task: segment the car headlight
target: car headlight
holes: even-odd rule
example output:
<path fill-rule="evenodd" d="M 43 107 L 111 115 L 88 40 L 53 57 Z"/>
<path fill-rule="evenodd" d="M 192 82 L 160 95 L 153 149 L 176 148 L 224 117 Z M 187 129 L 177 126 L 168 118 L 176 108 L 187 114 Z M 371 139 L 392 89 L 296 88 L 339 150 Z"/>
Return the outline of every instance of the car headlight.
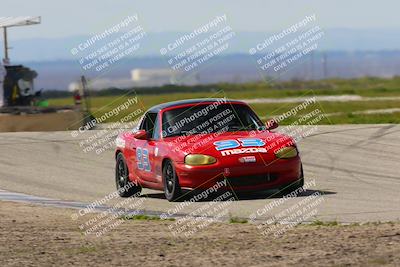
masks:
<path fill-rule="evenodd" d="M 279 158 L 284 159 L 293 158 L 297 156 L 298 155 L 298 151 L 297 151 L 296 147 L 290 146 L 291 147 L 286 147 L 282 148 L 275 152 L 276 157 Z"/>
<path fill-rule="evenodd" d="M 197 165 L 207 165 L 212 164 L 216 162 L 216 160 L 214 157 L 206 155 L 198 154 L 190 154 L 185 157 L 185 164 L 196 166 Z"/>

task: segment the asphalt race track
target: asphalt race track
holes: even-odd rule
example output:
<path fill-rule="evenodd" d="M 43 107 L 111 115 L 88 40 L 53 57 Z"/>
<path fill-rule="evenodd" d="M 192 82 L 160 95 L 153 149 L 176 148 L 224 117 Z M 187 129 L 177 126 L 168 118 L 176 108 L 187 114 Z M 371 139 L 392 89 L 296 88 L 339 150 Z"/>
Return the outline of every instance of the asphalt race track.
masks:
<path fill-rule="evenodd" d="M 261 214 L 258 219 L 264 219 L 273 215 L 314 193 L 320 192 L 322 200 L 318 202 L 316 219 L 325 220 L 336 220 L 342 222 L 392 221 L 400 219 L 400 125 L 342 125 L 340 126 L 318 126 L 318 131 L 299 143 L 304 169 L 306 182 L 315 180 L 315 186 L 298 197 L 290 199 L 271 211 Z M 84 202 L 91 202 L 102 198 L 115 190 L 114 177 L 114 161 L 113 150 L 106 151 L 98 155 L 93 151 L 85 153 L 79 145 L 80 141 L 95 133 L 94 131 L 73 138 L 70 132 L 38 132 L 0 133 L 0 189 L 43 197 Z M 228 207 L 231 216 L 247 217 L 268 204 L 279 199 L 273 191 L 242 196 Z M 165 211 L 172 208 L 176 205 L 165 200 L 161 191 L 144 190 L 143 208 L 150 211 Z M 194 209 L 205 202 L 192 204 L 190 209 Z"/>

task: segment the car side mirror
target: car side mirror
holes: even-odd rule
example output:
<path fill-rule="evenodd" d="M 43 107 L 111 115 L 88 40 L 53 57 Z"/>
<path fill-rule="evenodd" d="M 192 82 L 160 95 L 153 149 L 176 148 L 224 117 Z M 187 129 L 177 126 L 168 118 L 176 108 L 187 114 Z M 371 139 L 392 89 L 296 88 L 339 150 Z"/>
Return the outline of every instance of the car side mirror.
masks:
<path fill-rule="evenodd" d="M 271 130 L 277 128 L 279 126 L 277 122 L 275 120 L 271 119 L 272 120 L 269 120 L 265 123 L 266 127 L 267 130 Z"/>
<path fill-rule="evenodd" d="M 139 130 L 133 133 L 133 137 L 140 140 L 147 140 L 147 132 L 144 130 Z"/>

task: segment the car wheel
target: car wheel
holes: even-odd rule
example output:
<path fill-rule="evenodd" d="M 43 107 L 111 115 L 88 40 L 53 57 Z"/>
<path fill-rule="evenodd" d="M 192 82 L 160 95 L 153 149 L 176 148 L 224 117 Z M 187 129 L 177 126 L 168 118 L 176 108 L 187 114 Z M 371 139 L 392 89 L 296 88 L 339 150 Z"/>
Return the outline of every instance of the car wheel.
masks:
<path fill-rule="evenodd" d="M 171 202 L 177 200 L 181 195 L 181 189 L 179 183 L 178 177 L 177 177 L 175 169 L 171 160 L 167 160 L 163 167 L 163 175 L 164 191 L 166 199 Z"/>
<path fill-rule="evenodd" d="M 304 178 L 303 167 L 301 164 L 301 172 L 300 177 L 297 181 L 290 184 L 288 184 L 284 186 L 280 189 L 280 192 L 283 194 L 281 195 L 286 195 L 292 193 L 292 192 L 297 190 L 303 187 L 304 185 Z"/>
<path fill-rule="evenodd" d="M 140 185 L 135 184 L 129 180 L 129 171 L 124 157 L 122 153 L 118 153 L 116 160 L 115 174 L 116 186 L 118 194 L 122 197 L 129 197 L 136 194 L 140 193 L 142 189 Z"/>

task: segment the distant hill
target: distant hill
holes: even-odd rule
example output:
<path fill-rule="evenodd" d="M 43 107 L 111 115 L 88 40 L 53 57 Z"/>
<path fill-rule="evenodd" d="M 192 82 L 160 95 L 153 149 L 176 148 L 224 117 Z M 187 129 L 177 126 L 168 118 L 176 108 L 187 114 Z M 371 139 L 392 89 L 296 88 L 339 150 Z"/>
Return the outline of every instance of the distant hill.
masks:
<path fill-rule="evenodd" d="M 371 29 L 365 30 L 343 29 L 324 29 L 325 34 L 319 43 L 319 49 L 324 50 L 347 51 L 368 51 L 395 50 L 400 49 L 400 29 Z M 10 51 L 12 59 L 16 61 L 41 61 L 64 60 L 74 59 L 74 56 L 69 51 L 78 44 L 90 38 L 90 36 L 72 36 L 74 37 L 51 39 L 41 38 L 18 40 L 10 40 L 10 45 L 13 49 Z M 160 56 L 159 52 L 160 48 L 173 41 L 184 34 L 186 32 L 168 32 L 164 33 L 148 33 L 142 42 L 141 49 L 137 52 L 136 56 Z M 260 33 L 262 32 L 236 32 L 236 37 L 231 40 L 229 49 L 226 53 L 233 54 L 247 53 L 250 47 L 272 35 L 272 32 Z"/>
<path fill-rule="evenodd" d="M 192 78 L 199 84 L 206 84 L 222 82 L 237 83 L 264 80 L 285 80 L 298 79 L 307 80 L 334 77 L 347 78 L 365 76 L 372 76 L 389 77 L 395 75 L 400 75 L 400 30 L 381 29 L 367 30 L 335 29 L 326 29 L 323 37 L 318 42 L 318 49 L 315 53 L 306 55 L 287 70 L 278 72 L 271 71 L 265 72 L 258 68 L 255 57 L 248 54 L 248 50 L 274 33 L 246 32 L 237 32 L 235 37 L 229 41 L 229 48 L 218 56 L 199 69 Z M 35 69 L 39 74 L 36 84 L 36 88 L 66 90 L 71 82 L 76 81 L 83 74 L 92 79 L 99 79 L 98 74 L 83 72 L 76 58 L 71 54 L 70 50 L 87 39 L 91 36 L 75 36 L 66 38 L 50 39 L 41 38 L 10 41 L 10 55 L 13 63 L 21 63 Z M 100 79 L 106 79 L 105 87 L 125 87 L 130 81 L 130 70 L 137 68 L 146 69 L 169 68 L 165 58 L 160 55 L 159 49 L 186 33 L 180 32 L 168 32 L 166 33 L 149 33 L 141 42 L 141 48 L 134 54 L 135 58 L 126 58 L 114 66 Z"/>
<path fill-rule="evenodd" d="M 260 71 L 253 57 L 247 54 L 233 54 L 220 56 L 209 62 L 195 74 L 195 78 L 198 84 L 209 84 L 221 82 L 238 83 L 265 80 L 274 80 L 281 81 L 297 79 L 298 80 L 310 80 L 334 77 L 345 78 L 368 76 L 391 77 L 396 75 L 400 75 L 400 50 L 398 51 L 366 51 L 352 52 L 342 51 L 316 52 L 313 56 L 308 55 L 292 66 L 288 71 L 278 72 L 271 71 L 267 72 Z M 66 90 L 71 82 L 79 80 L 80 75 L 84 74 L 90 79 L 108 79 L 115 82 L 108 83 L 107 87 L 118 87 L 123 88 L 128 86 L 120 86 L 119 80 L 130 80 L 130 70 L 136 68 L 156 69 L 161 68 L 167 68 L 168 66 L 164 58 L 158 57 L 138 57 L 140 58 L 127 59 L 118 64 L 103 76 L 99 77 L 83 72 L 76 60 L 64 60 L 37 62 L 22 62 L 27 66 L 37 71 L 39 75 L 36 81 L 36 89 L 42 88 L 47 89 Z M 324 56 L 326 59 L 326 64 L 322 64 Z"/>

